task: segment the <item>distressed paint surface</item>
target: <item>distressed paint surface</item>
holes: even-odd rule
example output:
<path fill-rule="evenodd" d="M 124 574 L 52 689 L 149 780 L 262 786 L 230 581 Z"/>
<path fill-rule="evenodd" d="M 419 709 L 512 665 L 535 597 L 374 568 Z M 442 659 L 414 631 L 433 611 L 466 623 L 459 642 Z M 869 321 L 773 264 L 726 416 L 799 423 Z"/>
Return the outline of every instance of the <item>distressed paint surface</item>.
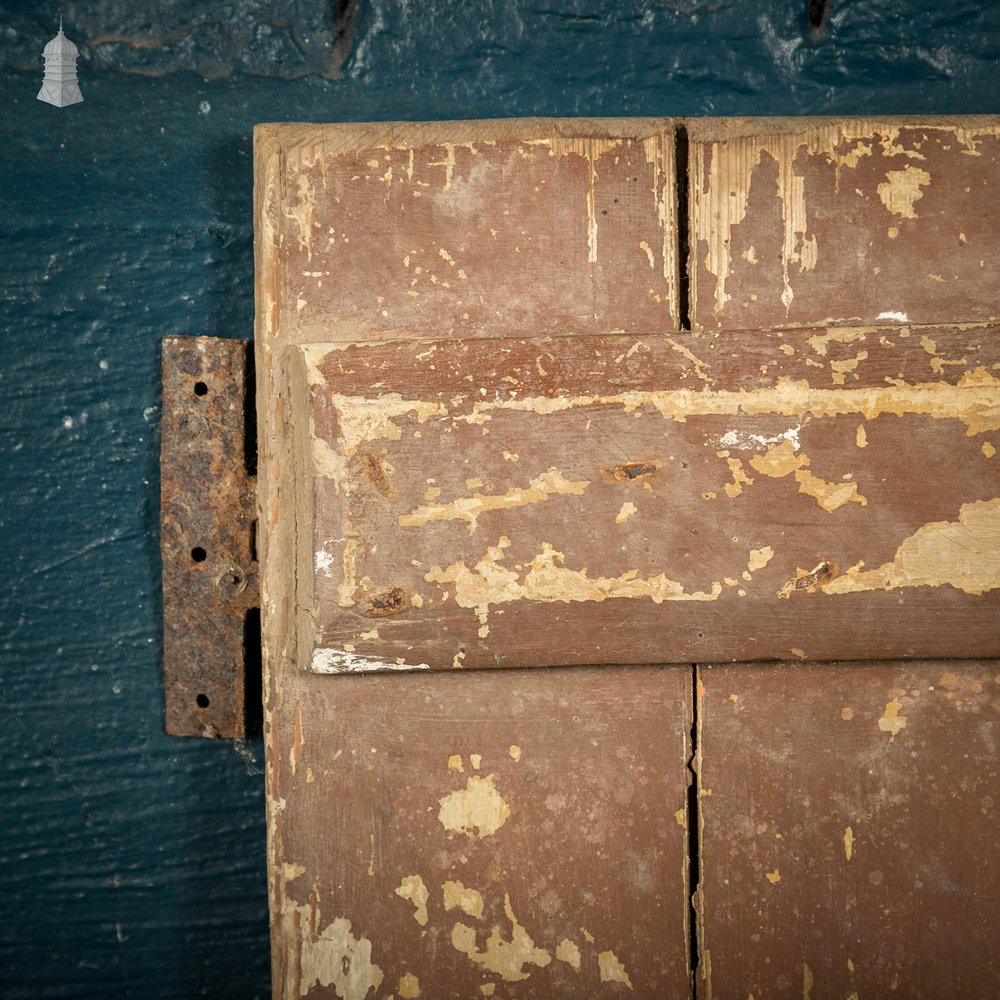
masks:
<path fill-rule="evenodd" d="M 670 338 L 586 337 L 516 340 L 309 346 L 297 366 L 308 385 L 298 423 L 311 429 L 301 447 L 314 474 L 302 485 L 314 515 L 308 561 L 323 568 L 311 579 L 312 617 L 302 635 L 303 663 L 325 671 L 338 656 L 351 657 L 347 670 L 689 660 L 700 654 L 729 659 L 976 654 L 1000 652 L 990 618 L 1000 606 L 1000 472 L 981 447 L 1000 427 L 1000 354 L 994 327 L 935 327 L 932 338 L 894 327 L 786 331 L 734 348 L 724 335 L 690 334 L 681 353 Z M 942 620 L 962 626 L 958 635 L 941 628 Z"/>
<path fill-rule="evenodd" d="M 567 333 L 616 327 L 638 333 L 675 327 L 678 323 L 676 206 L 673 126 L 665 120 L 621 120 L 612 124 L 582 119 L 570 121 L 477 122 L 259 127 L 258 141 L 280 144 L 283 167 L 281 204 L 271 236 L 279 278 L 276 289 L 283 318 L 308 340 L 326 340 L 333 325 L 340 340 L 409 335 L 432 328 L 441 336 L 495 336 L 545 317 L 540 332 Z"/>
<path fill-rule="evenodd" d="M 1000 118 L 988 116 L 959 119 L 792 119 L 691 122 L 691 317 L 698 328 L 757 329 L 763 327 L 872 323 L 884 320 L 918 323 L 996 320 L 998 312 L 994 290 L 1000 278 L 1000 251 L 994 193 L 1000 177 Z"/>
<path fill-rule="evenodd" d="M 291 671 L 280 680 L 282 709 L 301 719 L 304 740 L 295 773 L 285 757 L 271 754 L 272 832 L 274 903 L 276 997 L 357 1000 L 385 995 L 396 982 L 441 1000 L 493 995 L 532 998 L 645 996 L 680 1000 L 689 996 L 687 941 L 687 831 L 673 816 L 686 810 L 691 704 L 690 672 L 684 668 L 606 668 L 327 678 Z M 440 804 L 465 793 L 475 782 L 501 792 L 509 815 L 487 837 L 439 821 Z"/>
<path fill-rule="evenodd" d="M 574 123 L 575 139 L 539 159 L 533 129 L 556 131 L 552 123 L 506 123 L 482 164 L 487 174 L 513 142 L 512 195 L 524 216 L 544 165 L 563 171 L 572 221 L 564 226 L 576 299 L 549 299 L 562 274 L 539 285 L 523 270 L 516 288 L 441 240 L 495 214 L 497 196 L 447 223 L 422 215 L 432 255 L 417 266 L 393 241 L 404 195 L 423 206 L 426 194 L 395 186 L 403 167 L 385 130 L 266 128 L 257 133 L 258 347 L 263 439 L 261 483 L 275 995 L 338 994 L 308 970 L 316 934 L 357 950 L 365 976 L 438 996 L 687 994 L 685 897 L 687 807 L 661 791 L 646 811 L 637 801 L 638 746 L 647 747 L 669 788 L 686 786 L 687 672 L 645 668 L 406 674 L 409 669 L 732 658 L 969 655 L 994 653 L 995 443 L 1000 432 L 994 330 L 976 313 L 913 328 L 904 307 L 883 309 L 864 326 L 774 330 L 788 321 L 765 317 L 751 337 L 676 331 L 679 309 L 636 293 L 632 258 L 617 257 L 618 279 L 632 292 L 605 313 L 600 305 L 607 226 L 597 195 L 612 128 L 627 132 L 614 145 L 645 156 L 653 181 L 643 202 L 662 239 L 667 209 L 647 139 L 670 131 L 665 124 Z M 402 127 L 406 159 L 447 204 L 482 152 L 468 125 Z M 337 286 L 334 208 L 348 177 L 386 256 L 365 249 L 363 230 L 347 234 L 376 265 Z M 872 194 L 903 225 L 922 219 L 933 183 L 895 163 Z M 783 311 L 801 299 L 787 265 L 818 269 L 824 244 L 795 217 L 782 226 L 779 297 Z M 894 748 L 913 733 L 913 711 L 893 692 L 879 705 L 874 730 Z M 840 822 L 833 842 L 845 865 L 860 867 L 862 825 Z M 611 892 L 617 911 L 579 876 L 595 868 L 594 858 L 628 884 Z M 795 868 L 779 859 L 754 871 L 758 886 L 784 893 Z M 670 257 L 643 229 L 635 249 L 644 278 Z M 491 308 L 466 313 L 468 265 L 477 264 Z M 821 982 L 822 963 L 807 955 L 793 967 L 805 996 Z M 576 736 L 576 720 L 609 733 L 615 759 L 593 757 L 602 740 Z M 507 725 L 523 711 L 530 691 L 535 738 Z M 775 262 L 763 242 L 740 257 L 750 268 Z M 366 177 L 351 144 L 366 151 L 385 145 Z M 794 167 L 785 174 L 791 205 L 802 187 Z M 393 671 L 392 676 L 317 677 L 319 673 Z M 671 725 L 680 754 L 663 757 Z M 556 883 L 579 893 L 569 908 Z"/>
<path fill-rule="evenodd" d="M 5 992 L 10 998 L 143 996 L 263 998 L 268 988 L 262 778 L 228 745 L 195 745 L 161 733 L 154 466 L 158 398 L 157 347 L 166 332 L 245 337 L 252 324 L 249 138 L 252 122 L 280 116 L 303 119 L 485 117 L 509 114 L 685 114 L 854 113 L 863 108 L 939 111 L 995 110 L 996 13 L 980 0 L 910 0 L 902 18 L 897 4 L 832 3 L 824 39 L 808 38 L 802 3 L 594 3 L 561 7 L 442 2 L 379 0 L 337 7 L 354 15 L 345 33 L 328 7 L 303 1 L 99 3 L 63 6 L 69 36 L 80 44 L 86 103 L 65 113 L 37 102 L 39 54 L 58 26 L 58 10 L 6 5 L 1 81 L 7 246 L 3 270 L 10 340 L 5 356 L 4 524 L 9 583 L 1 594 L 9 644 L 4 650 L 4 805 L 8 815 L 31 814 L 31 823 L 8 823 L 0 864 L 8 900 L 16 900 L 17 918 L 5 921 L 0 950 Z"/>
<path fill-rule="evenodd" d="M 996 738 L 1000 698 L 1000 662 L 993 660 L 897 663 L 707 666 L 700 668 L 698 784 L 701 815 L 701 968 L 699 996 L 801 998 L 806 983 L 813 997 L 989 997 L 996 993 L 1000 969 L 992 934 L 999 918 L 1000 866 L 992 837 L 1000 791 Z"/>

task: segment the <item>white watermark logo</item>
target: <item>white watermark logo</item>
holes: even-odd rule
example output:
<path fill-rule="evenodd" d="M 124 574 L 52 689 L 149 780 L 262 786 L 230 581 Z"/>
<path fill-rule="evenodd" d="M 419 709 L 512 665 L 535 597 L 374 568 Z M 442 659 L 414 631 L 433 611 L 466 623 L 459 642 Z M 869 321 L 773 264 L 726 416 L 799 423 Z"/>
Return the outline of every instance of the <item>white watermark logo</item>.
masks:
<path fill-rule="evenodd" d="M 78 84 L 77 73 L 77 65 L 78 51 L 77 46 L 64 35 L 61 16 L 58 34 L 45 45 L 43 53 L 44 63 L 44 76 L 42 86 L 37 96 L 38 100 L 60 107 L 80 103 L 84 100 Z"/>

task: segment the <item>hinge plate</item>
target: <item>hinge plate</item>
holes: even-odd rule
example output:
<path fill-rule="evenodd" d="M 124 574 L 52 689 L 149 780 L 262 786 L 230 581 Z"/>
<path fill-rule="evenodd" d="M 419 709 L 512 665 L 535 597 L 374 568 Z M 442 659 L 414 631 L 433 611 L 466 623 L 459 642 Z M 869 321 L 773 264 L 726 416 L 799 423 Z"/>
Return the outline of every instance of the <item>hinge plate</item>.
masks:
<path fill-rule="evenodd" d="M 260 625 L 258 565 L 256 559 L 256 494 L 252 343 L 211 337 L 168 337 L 162 344 L 161 539 L 163 610 L 163 663 L 166 729 L 171 735 L 216 738 L 244 738 L 259 733 L 260 701 Z"/>

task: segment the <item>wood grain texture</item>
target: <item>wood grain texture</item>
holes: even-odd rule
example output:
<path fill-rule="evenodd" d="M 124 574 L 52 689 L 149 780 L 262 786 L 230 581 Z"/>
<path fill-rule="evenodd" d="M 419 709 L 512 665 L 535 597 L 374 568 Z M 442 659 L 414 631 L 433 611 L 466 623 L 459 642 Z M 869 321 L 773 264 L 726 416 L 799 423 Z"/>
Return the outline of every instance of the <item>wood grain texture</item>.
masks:
<path fill-rule="evenodd" d="M 541 334 L 618 329 L 636 333 L 677 327 L 677 232 L 673 126 L 667 119 L 596 121 L 583 119 L 364 125 L 272 125 L 257 128 L 258 147 L 280 156 L 280 209 L 269 237 L 273 242 L 283 325 L 292 339 L 344 339 L 365 339 L 430 333 L 439 337 L 501 335 L 526 324 Z"/>
<path fill-rule="evenodd" d="M 1000 699 L 1000 662 L 970 662 L 715 666 L 700 668 L 698 762 L 701 819 L 701 969 L 697 994 L 717 998 L 881 997 L 895 995 L 932 1000 L 945 996 L 996 997 L 1000 966 L 992 938 L 1000 913 L 1000 866 L 993 841 L 1000 781 L 995 742 Z"/>
<path fill-rule="evenodd" d="M 795 119 L 690 122 L 691 313 L 695 327 L 741 329 L 803 325 L 871 323 L 884 319 L 924 323 L 996 320 L 998 313 L 995 291 L 1000 275 L 1000 242 L 994 192 L 1000 176 L 1000 119 L 993 116 L 944 119 Z"/>
<path fill-rule="evenodd" d="M 670 668 L 470 673 L 463 674 L 319 678 L 301 673 L 286 678 L 282 698 L 290 723 L 280 758 L 272 757 L 272 843 L 279 852 L 273 906 L 276 997 L 361 999 L 368 995 L 436 998 L 689 997 L 686 798 L 692 704 L 690 670 Z"/>
<path fill-rule="evenodd" d="M 669 122 L 581 121 L 345 127 L 265 126 L 255 134 L 255 303 L 260 442 L 259 477 L 273 971 L 274 996 L 322 995 L 361 998 L 389 974 L 394 996 L 416 995 L 412 973 L 443 997 L 483 978 L 488 963 L 507 971 L 502 996 L 570 995 L 580 982 L 598 984 L 592 995 L 628 991 L 625 977 L 652 996 L 687 996 L 685 834 L 677 818 L 686 785 L 687 675 L 652 672 L 622 693 L 621 722 L 603 722 L 621 674 L 580 674 L 573 702 L 556 693 L 559 672 L 532 678 L 523 688 L 470 676 L 454 686 L 447 677 L 325 678 L 297 669 L 309 663 L 313 608 L 299 600 L 295 580 L 308 581 L 314 571 L 313 547 L 298 544 L 312 517 L 304 373 L 295 345 L 316 342 L 440 336 L 497 336 L 512 325 L 559 334 L 619 326 L 637 333 L 676 326 L 676 235 L 673 228 L 673 143 Z M 492 768 L 510 754 L 513 735 L 489 745 L 491 721 L 518 716 L 518 690 L 533 692 L 548 705 L 532 734 L 550 758 L 495 778 L 495 787 L 513 789 L 524 779 L 566 788 L 532 801 L 530 787 L 509 805 L 542 827 L 553 810 L 567 819 L 547 849 L 525 832 L 515 842 L 496 834 L 476 855 L 478 889 L 495 936 L 458 931 L 462 951 L 452 946 L 453 916 L 431 937 L 421 937 L 410 904 L 395 893 L 403 878 L 420 874 L 439 896 L 466 837 L 433 820 L 441 798 L 462 790 L 446 763 L 466 742 Z M 392 826 L 392 805 L 385 799 L 377 820 L 389 850 L 420 869 L 395 871 L 372 859 L 371 797 L 380 786 L 407 804 L 416 834 Z M 512 874 L 513 866 L 539 880 L 559 871 L 566 887 L 587 885 L 579 870 L 606 858 L 608 868 L 563 905 Z M 577 767 L 602 745 L 628 752 L 629 740 L 658 760 L 635 780 L 607 759 Z M 339 763 L 381 705 L 383 727 L 362 773 Z M 581 971 L 558 957 L 545 906 L 581 955 Z M 395 879 L 373 888 L 354 871 L 351 847 L 362 835 L 363 867 Z M 412 729 L 408 769 L 398 772 L 384 752 Z M 432 699 L 455 706 L 452 721 L 437 723 L 415 712 Z M 655 797 L 624 814 L 614 784 Z M 531 930 L 529 980 L 510 964 L 527 946 L 519 928 Z M 637 824 L 635 836 L 658 845 L 653 858 L 642 856 L 629 826 Z M 375 931 L 395 920 L 407 930 L 376 939 Z M 583 719 L 590 719 L 586 742 L 572 734 Z M 648 685 L 670 675 L 669 687 L 657 685 L 658 703 Z M 605 744 L 599 732 L 613 723 L 616 735 Z M 304 738 L 320 765 L 302 758 Z M 464 786 L 477 775 L 468 758 Z M 625 913 L 616 932 L 607 919 Z M 582 911 L 599 929 L 575 920 Z M 413 880 L 402 888 L 419 899 Z"/>
<path fill-rule="evenodd" d="M 1000 424 L 997 330 L 977 327 L 916 332 L 905 329 L 806 330 L 736 342 L 724 336 L 591 337 L 311 347 L 303 350 L 295 387 L 308 383 L 307 401 L 294 420 L 312 435 L 299 449 L 306 474 L 301 510 L 313 512 L 312 531 L 300 531 L 296 602 L 312 612 L 300 640 L 301 662 L 320 672 L 616 662 L 685 662 L 699 656 L 737 660 L 995 654 L 1000 651 L 992 617 L 1000 608 L 1000 465 L 994 455 Z"/>

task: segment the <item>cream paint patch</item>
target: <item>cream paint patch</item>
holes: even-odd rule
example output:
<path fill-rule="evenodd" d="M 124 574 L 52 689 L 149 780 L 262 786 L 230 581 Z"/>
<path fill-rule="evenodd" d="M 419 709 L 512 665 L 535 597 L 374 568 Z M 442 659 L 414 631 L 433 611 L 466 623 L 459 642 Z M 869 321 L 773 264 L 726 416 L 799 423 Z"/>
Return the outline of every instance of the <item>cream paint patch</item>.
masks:
<path fill-rule="evenodd" d="M 726 291 L 727 278 L 733 273 L 731 255 L 733 228 L 743 222 L 748 208 L 753 173 L 766 156 L 777 165 L 777 197 L 781 205 L 783 235 L 781 253 L 784 281 L 783 302 L 788 308 L 793 297 L 788 278 L 790 265 L 798 263 L 800 272 L 816 266 L 820 248 L 814 247 L 815 235 L 809 233 L 804 175 L 798 158 L 803 152 L 810 157 L 822 157 L 834 170 L 834 189 L 840 192 L 844 170 L 854 171 L 860 159 L 872 156 L 878 148 L 884 157 L 904 156 L 915 161 L 926 158 L 918 149 L 906 149 L 900 140 L 901 128 L 895 125 L 845 119 L 832 124 L 815 126 L 794 135 L 765 134 L 692 144 L 693 189 L 709 193 L 707 198 L 698 200 L 692 222 L 694 236 L 707 247 L 703 265 L 716 280 L 714 311 L 718 316 L 731 297 Z M 972 152 L 977 146 L 976 136 L 993 132 L 990 127 L 976 130 L 950 124 L 928 128 L 946 145 L 952 137 Z M 890 181 L 886 197 L 895 208 L 912 207 L 908 188 L 922 186 L 919 175 L 900 181 Z"/>
<path fill-rule="evenodd" d="M 853 359 L 831 360 L 829 364 L 832 373 L 831 378 L 834 385 L 845 385 L 848 374 L 857 379 L 856 371 L 861 362 L 867 359 L 869 355 L 867 351 L 860 351 Z"/>
<path fill-rule="evenodd" d="M 299 996 L 304 998 L 315 986 L 326 987 L 333 986 L 339 1000 L 365 1000 L 371 991 L 377 992 L 385 977 L 380 967 L 372 962 L 372 944 L 367 938 L 353 936 L 351 921 L 341 916 L 321 930 L 309 930 L 319 925 L 319 908 L 311 903 L 289 908 L 300 915 L 301 927 L 299 965 Z"/>
<path fill-rule="evenodd" d="M 733 481 L 724 485 L 724 490 L 729 497 L 734 499 L 743 493 L 743 485 L 753 485 L 753 479 L 747 476 L 742 461 L 736 458 L 729 457 L 728 452 L 717 452 L 717 457 L 725 459 Z"/>
<path fill-rule="evenodd" d="M 793 297 L 789 279 L 790 266 L 797 263 L 801 272 L 815 268 L 820 254 L 815 235 L 808 233 L 804 177 L 795 164 L 799 150 L 805 148 L 809 155 L 822 155 L 835 166 L 837 190 L 843 168 L 853 169 L 861 157 L 872 155 L 872 140 L 865 130 L 854 136 L 849 121 L 834 125 L 815 128 L 804 134 L 789 136 L 764 134 L 723 143 L 695 143 L 692 149 L 696 190 L 711 192 L 709 198 L 697 200 L 693 220 L 696 239 L 706 245 L 705 268 L 716 277 L 715 314 L 719 314 L 730 298 L 724 287 L 731 270 L 732 229 L 744 220 L 748 206 L 753 172 L 766 156 L 777 165 L 777 196 L 781 204 L 783 231 L 781 256 L 784 288 L 781 297 L 787 309 Z M 854 146 L 844 154 L 836 151 L 852 141 Z"/>
<path fill-rule="evenodd" d="M 875 569 L 865 571 L 862 563 L 827 582 L 818 584 L 818 589 L 829 595 L 922 586 L 950 586 L 972 595 L 979 595 L 1000 587 L 1000 498 L 961 505 L 957 522 L 939 521 L 926 524 L 900 544 L 893 560 Z"/>
<path fill-rule="evenodd" d="M 615 519 L 615 524 L 624 524 L 638 511 L 634 503 L 630 501 L 625 501 L 622 505 Z"/>
<path fill-rule="evenodd" d="M 882 203 L 889 212 L 902 218 L 914 219 L 918 217 L 913 205 L 924 196 L 921 188 L 931 184 L 931 175 L 925 170 L 906 164 L 901 170 L 887 171 L 886 181 L 878 185 L 877 192 Z"/>
<path fill-rule="evenodd" d="M 781 881 L 780 871 L 776 867 L 773 871 L 764 873 L 769 883 L 776 884 Z"/>
<path fill-rule="evenodd" d="M 476 889 L 464 886 L 460 881 L 449 880 L 444 883 L 442 887 L 444 906 L 446 912 L 456 908 L 476 919 L 482 919 L 483 915 L 484 903 L 481 893 Z"/>
<path fill-rule="evenodd" d="M 475 424 L 485 423 L 494 411 L 518 411 L 544 415 L 593 406 L 621 406 L 623 411 L 630 414 L 641 407 L 652 407 L 665 418 L 681 422 L 694 416 L 774 414 L 798 419 L 858 415 L 870 420 L 881 415 L 922 415 L 937 419 L 954 419 L 966 424 L 968 436 L 991 430 L 1000 430 L 1000 380 L 980 366 L 964 373 L 954 385 L 942 383 L 902 383 L 864 388 L 815 388 L 803 381 L 781 381 L 773 387 L 751 390 L 678 389 L 669 391 L 632 391 L 608 395 L 537 397 L 475 402 L 468 414 L 456 415 L 454 419 Z"/>
<path fill-rule="evenodd" d="M 336 411 L 339 431 L 339 446 L 343 454 L 351 456 L 362 443 L 380 440 L 400 440 L 403 431 L 393 419 L 414 413 L 419 423 L 425 423 L 430 417 L 447 414 L 446 404 L 403 399 L 399 393 L 386 393 L 375 398 L 353 397 L 330 394 L 327 400 Z"/>
<path fill-rule="evenodd" d="M 577 972 L 579 972 L 581 967 L 581 955 L 579 947 L 571 939 L 565 938 L 557 946 L 555 950 L 555 955 L 556 959 L 567 964 Z"/>
<path fill-rule="evenodd" d="M 847 344 L 866 340 L 867 330 L 856 328 L 831 329 L 824 333 L 815 335 L 809 338 L 809 344 L 813 351 L 821 356 L 826 356 L 828 345 L 834 343 Z"/>
<path fill-rule="evenodd" d="M 541 551 L 532 561 L 522 581 L 517 572 L 500 565 L 510 541 L 503 537 L 471 569 L 461 561 L 444 568 L 434 565 L 424 577 L 428 582 L 455 583 L 455 601 L 463 608 L 477 608 L 523 600 L 543 602 L 600 602 L 614 597 L 648 598 L 657 604 L 667 601 L 708 601 L 717 599 L 722 592 L 722 584 L 713 582 L 710 592 L 687 593 L 681 584 L 661 574 L 641 580 L 634 569 L 614 578 L 587 576 L 587 570 L 574 570 L 563 567 L 564 555 L 547 543 L 542 543 Z"/>
<path fill-rule="evenodd" d="M 543 949 L 537 948 L 527 931 L 519 924 L 511 907 L 509 895 L 505 895 L 505 913 L 511 925 L 510 940 L 504 940 L 498 927 L 494 926 L 483 950 L 478 947 L 476 929 L 457 922 L 452 929 L 451 940 L 453 947 L 486 971 L 499 975 L 507 982 L 525 981 L 531 974 L 524 969 L 527 964 L 543 968 L 551 963 L 551 955 Z"/>
<path fill-rule="evenodd" d="M 307 252 L 307 259 L 311 261 L 312 255 L 311 243 L 313 230 L 316 201 L 315 189 L 307 175 L 301 173 L 297 179 L 297 199 L 285 209 L 285 214 L 288 219 L 296 224 L 298 231 L 297 238 L 298 250 Z"/>
<path fill-rule="evenodd" d="M 811 1000 L 811 991 L 814 985 L 814 977 L 808 964 L 803 963 L 802 969 L 803 971 L 803 987 L 802 992 L 803 1000 Z"/>
<path fill-rule="evenodd" d="M 468 777 L 466 789 L 456 790 L 440 800 L 439 821 L 446 830 L 457 833 L 464 833 L 470 838 L 481 838 L 493 835 L 501 828 L 511 814 L 508 806 L 494 785 L 494 775 Z"/>
<path fill-rule="evenodd" d="M 857 483 L 852 481 L 836 483 L 824 481 L 808 471 L 810 460 L 807 455 L 795 453 L 789 441 L 771 448 L 765 455 L 751 457 L 750 464 L 755 470 L 771 478 L 783 478 L 792 473 L 799 486 L 799 493 L 813 497 L 822 508 L 831 513 L 847 503 L 852 502 L 865 506 L 868 499 L 859 494 Z"/>
<path fill-rule="evenodd" d="M 414 907 L 414 919 L 420 926 L 426 926 L 429 920 L 427 905 L 430 894 L 420 875 L 411 875 L 403 877 L 400 884 L 394 891 L 396 895 L 411 902 Z"/>
<path fill-rule="evenodd" d="M 404 973 L 400 978 L 397 991 L 401 1000 L 416 1000 L 421 996 L 421 991 L 418 977 L 411 973 Z"/>
<path fill-rule="evenodd" d="M 596 162 L 602 155 L 619 147 L 623 140 L 611 139 L 560 136 L 526 141 L 526 145 L 547 147 L 551 156 L 565 156 L 570 155 L 582 157 L 586 161 L 588 178 L 586 200 L 588 263 L 598 263 L 598 217 L 595 199 L 595 186 L 598 178 Z"/>
<path fill-rule="evenodd" d="M 848 861 L 852 860 L 854 843 L 855 839 L 853 830 L 851 826 L 847 826 L 844 831 L 843 840 L 845 859 Z"/>
<path fill-rule="evenodd" d="M 883 714 L 878 723 L 878 728 L 882 731 L 890 734 L 890 742 L 894 742 L 895 738 L 907 725 L 907 717 L 900 714 L 902 705 L 897 699 L 892 699 L 887 704 Z"/>
<path fill-rule="evenodd" d="M 770 546 L 765 546 L 760 549 L 754 549 L 750 550 L 748 565 L 748 571 L 753 572 L 763 568 L 770 562 L 774 555 L 774 549 Z"/>
<path fill-rule="evenodd" d="M 709 377 L 704 369 L 708 366 L 693 354 L 688 347 L 668 336 L 665 340 L 672 350 L 680 354 L 692 363 L 696 376 L 703 381 L 708 382 L 715 381 Z"/>
<path fill-rule="evenodd" d="M 631 990 L 633 989 L 632 983 L 623 965 L 613 951 L 608 950 L 599 953 L 597 959 L 601 981 L 622 983 Z"/>
<path fill-rule="evenodd" d="M 535 477 L 526 488 L 511 488 L 501 495 L 486 495 L 477 492 L 470 497 L 463 497 L 444 504 L 426 504 L 398 517 L 400 527 L 416 527 L 432 521 L 465 520 L 469 525 L 469 533 L 473 535 L 478 525 L 478 517 L 487 511 L 502 510 L 544 502 L 552 496 L 563 495 L 582 495 L 591 481 L 569 481 L 556 468 L 551 468 L 546 472 Z"/>

